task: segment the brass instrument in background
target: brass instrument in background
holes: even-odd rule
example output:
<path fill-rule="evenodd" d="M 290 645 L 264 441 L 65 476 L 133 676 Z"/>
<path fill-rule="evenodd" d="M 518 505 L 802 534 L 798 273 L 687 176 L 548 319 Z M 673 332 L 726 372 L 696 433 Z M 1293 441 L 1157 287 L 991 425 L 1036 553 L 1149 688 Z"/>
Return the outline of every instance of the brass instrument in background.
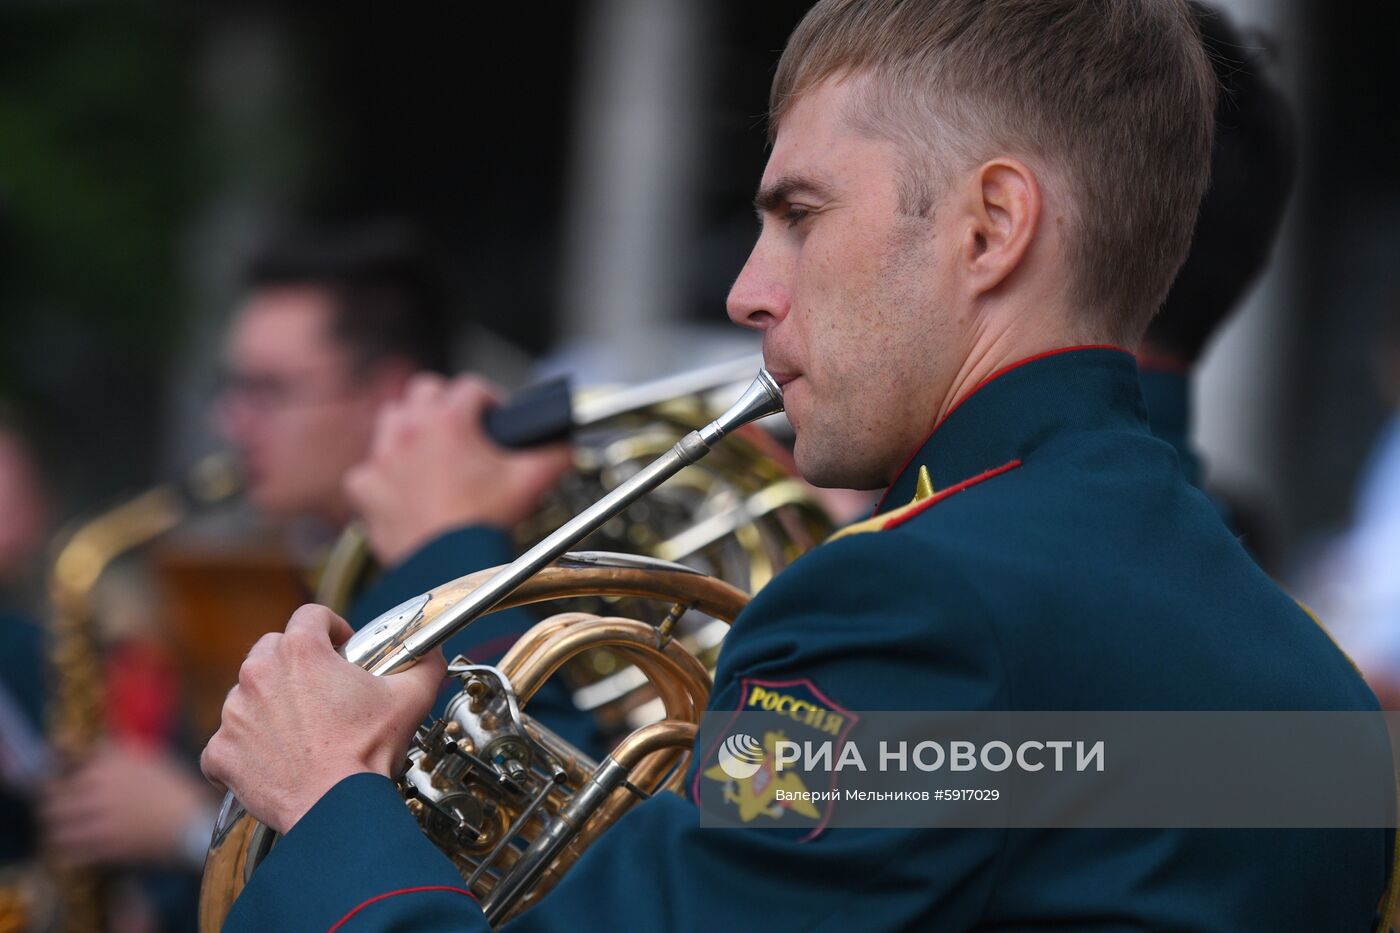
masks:
<path fill-rule="evenodd" d="M 711 423 L 682 437 L 671 448 L 506 567 L 461 578 L 398 606 L 361 630 L 345 647 L 346 658 L 379 676 L 404 669 L 492 609 L 583 594 L 654 599 L 671 606 L 660 625 L 583 613 L 559 614 L 533 627 L 495 668 L 456 658 L 448 669 L 462 686 L 443 718 L 418 732 L 399 783 L 410 809 L 428 834 L 455 862 L 492 924 L 498 924 L 537 902 L 595 839 L 644 794 L 674 786 L 683 777 L 691 745 L 712 684 L 707 670 L 672 637 L 674 622 L 692 608 L 727 623 L 749 599 L 737 588 L 680 565 L 649 558 L 609 554 L 564 554 L 682 469 L 704 457 L 713 445 L 749 422 L 781 410 L 781 391 L 764 371 L 741 399 Z M 607 646 L 644 672 L 665 706 L 665 719 L 632 732 L 598 765 L 527 716 L 524 708 L 541 683 L 582 650 Z M 206 864 L 200 910 L 201 930 L 216 933 L 243 886 L 272 848 L 276 835 L 256 821 L 229 795 L 217 824 Z"/>
<path fill-rule="evenodd" d="M 706 459 L 688 467 L 642 502 L 637 502 L 577 544 L 580 549 L 632 553 L 687 565 L 753 595 L 776 573 L 829 535 L 834 525 L 808 487 L 799 480 L 786 447 L 757 425 L 745 426 Z M 576 394 L 571 403 L 575 467 L 533 517 L 514 530 L 517 543 L 525 549 L 615 488 L 693 430 L 705 425 L 721 412 L 714 398 L 746 384 L 762 361 L 755 355 L 623 389 L 596 389 Z M 613 738 L 660 717 L 663 704 L 642 670 L 608 647 L 581 652 L 562 672 L 578 706 L 595 714 L 605 735 Z M 322 574 L 316 601 L 343 614 L 374 568 L 362 529 L 353 524 L 339 539 Z M 674 636 L 711 671 L 728 625 L 695 614 L 671 621 Z M 621 597 L 597 597 L 575 607 L 597 614 L 634 616 L 659 623 L 665 613 L 652 605 Z"/>
<path fill-rule="evenodd" d="M 49 696 L 46 708 L 46 727 L 52 749 L 59 761 L 76 761 L 87 755 L 102 735 L 106 714 L 101 653 L 96 626 L 94 592 L 105 571 L 116 560 L 178 527 L 193 512 L 228 500 L 239 493 L 243 485 L 230 457 L 217 453 L 197 463 L 183 482 L 160 485 L 85 522 L 66 537 L 56 555 L 48 582 L 51 611 L 48 634 Z M 104 929 L 100 874 L 90 870 L 67 870 L 46 866 L 56 904 L 42 910 L 52 917 L 29 916 L 30 929 L 51 929 L 75 933 L 96 933 Z"/>

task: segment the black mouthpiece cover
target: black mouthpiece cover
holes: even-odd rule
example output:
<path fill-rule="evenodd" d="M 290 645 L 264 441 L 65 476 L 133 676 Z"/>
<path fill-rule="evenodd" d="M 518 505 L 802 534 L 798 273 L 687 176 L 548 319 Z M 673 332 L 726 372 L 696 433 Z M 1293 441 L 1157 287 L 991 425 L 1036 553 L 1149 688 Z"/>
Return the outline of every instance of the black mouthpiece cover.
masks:
<path fill-rule="evenodd" d="M 514 449 L 526 448 L 568 439 L 573 429 L 572 394 L 568 377 L 561 377 L 519 391 L 501 405 L 488 411 L 484 417 L 484 426 L 491 439 L 502 447 Z"/>

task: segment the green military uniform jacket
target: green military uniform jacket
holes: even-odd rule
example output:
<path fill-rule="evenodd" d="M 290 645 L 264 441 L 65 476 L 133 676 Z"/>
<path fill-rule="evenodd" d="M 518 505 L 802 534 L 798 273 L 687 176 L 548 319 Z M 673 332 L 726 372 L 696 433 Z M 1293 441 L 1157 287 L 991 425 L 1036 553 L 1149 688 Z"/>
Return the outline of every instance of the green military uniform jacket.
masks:
<path fill-rule="evenodd" d="M 1167 368 L 1159 364 L 1149 365 L 1140 361 L 1140 385 L 1145 399 L 1150 429 L 1154 435 L 1170 444 L 1176 450 L 1182 472 L 1187 481 L 1198 488 L 1204 488 L 1204 472 L 1202 463 L 1192 443 L 1191 380 L 1185 368 Z"/>
<path fill-rule="evenodd" d="M 1250 561 L 1204 496 L 1184 480 L 1172 448 L 1149 432 L 1133 357 L 1112 348 L 1082 348 L 1036 357 L 996 374 L 961 402 L 912 457 L 885 497 L 882 516 L 813 550 L 776 578 L 736 620 L 720 660 L 710 709 L 735 711 L 753 688 L 792 689 L 845 710 L 1373 710 L 1376 702 L 1352 666 L 1315 623 Z M 593 848 L 541 904 L 507 927 L 518 931 L 720 930 L 1028 930 L 1367 931 L 1386 883 L 1393 834 L 1386 830 L 1171 830 L 829 829 L 815 835 L 765 830 L 782 818 L 760 817 L 739 829 L 701 828 L 699 806 L 730 806 L 706 786 L 714 761 L 701 759 L 691 771 L 688 798 L 663 793 L 639 805 Z M 359 774 L 330 790 L 275 848 L 234 906 L 226 931 L 485 930 L 487 926 L 449 861 L 426 842 L 387 778 Z M 935 491 L 919 490 L 920 467 L 926 467 Z"/>

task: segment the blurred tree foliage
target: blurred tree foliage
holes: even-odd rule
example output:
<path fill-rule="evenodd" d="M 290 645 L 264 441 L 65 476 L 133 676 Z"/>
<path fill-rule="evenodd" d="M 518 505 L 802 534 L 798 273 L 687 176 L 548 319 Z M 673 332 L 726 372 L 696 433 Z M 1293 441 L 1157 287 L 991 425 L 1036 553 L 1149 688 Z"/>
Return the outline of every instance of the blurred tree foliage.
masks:
<path fill-rule="evenodd" d="M 166 361 L 179 334 L 178 227 L 191 202 L 194 184 L 190 138 L 192 25 L 175 1 L 134 3 L 92 2 L 6 4 L 0 8 L 0 396 L 12 400 L 35 423 L 50 427 L 48 441 L 91 455 L 121 450 L 133 474 L 151 445 L 151 419 Z"/>

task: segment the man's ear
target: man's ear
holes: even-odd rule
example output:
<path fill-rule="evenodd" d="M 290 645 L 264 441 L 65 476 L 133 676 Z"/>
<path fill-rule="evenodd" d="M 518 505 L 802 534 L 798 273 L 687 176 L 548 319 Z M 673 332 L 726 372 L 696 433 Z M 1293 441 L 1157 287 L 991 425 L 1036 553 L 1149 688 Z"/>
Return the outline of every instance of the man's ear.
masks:
<path fill-rule="evenodd" d="M 997 158 L 982 165 L 973 175 L 969 195 L 970 219 L 962 246 L 962 258 L 974 291 L 979 296 L 998 287 L 1023 263 L 1036 234 L 1042 211 L 1042 195 L 1038 179 L 1029 167 L 1015 159 Z"/>

